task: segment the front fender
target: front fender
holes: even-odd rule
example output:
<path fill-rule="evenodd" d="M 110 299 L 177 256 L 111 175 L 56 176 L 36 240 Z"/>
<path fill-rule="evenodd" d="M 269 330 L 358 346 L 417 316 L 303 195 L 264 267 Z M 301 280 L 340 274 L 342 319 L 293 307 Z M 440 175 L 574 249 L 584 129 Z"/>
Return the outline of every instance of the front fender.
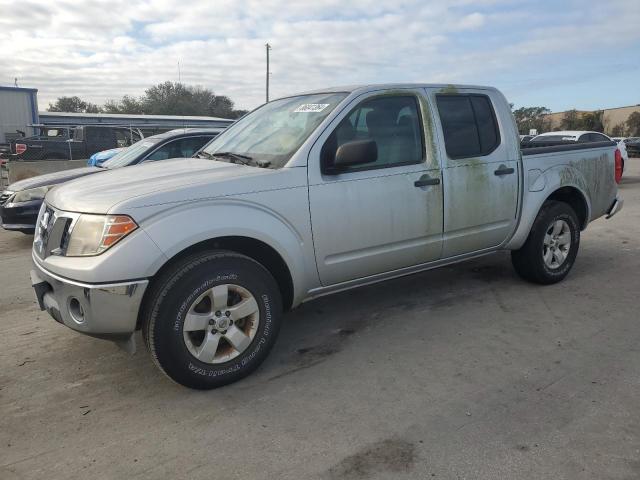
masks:
<path fill-rule="evenodd" d="M 578 169 L 570 165 L 558 165 L 542 171 L 538 169 L 531 169 L 526 172 L 524 182 L 526 189 L 523 193 L 523 205 L 519 223 L 514 234 L 504 248 L 511 250 L 516 250 L 522 247 L 543 204 L 552 194 L 561 188 L 570 187 L 578 191 L 585 202 L 587 215 L 584 228 L 591 217 L 591 205 L 587 180 Z"/>
<path fill-rule="evenodd" d="M 282 258 L 289 268 L 292 277 L 294 289 L 294 306 L 301 302 L 307 291 L 319 285 L 311 238 L 311 233 L 306 196 L 295 201 L 292 194 L 292 190 L 288 190 L 288 210 L 283 214 L 264 205 L 271 203 L 265 197 L 265 192 L 261 193 L 260 203 L 250 198 L 227 197 L 202 201 L 179 204 L 145 219 L 141 226 L 169 259 L 195 244 L 220 237 L 239 236 L 258 240 L 272 247 Z M 281 195 L 274 191 L 270 197 Z M 300 189 L 299 195 L 304 193 L 304 189 Z"/>

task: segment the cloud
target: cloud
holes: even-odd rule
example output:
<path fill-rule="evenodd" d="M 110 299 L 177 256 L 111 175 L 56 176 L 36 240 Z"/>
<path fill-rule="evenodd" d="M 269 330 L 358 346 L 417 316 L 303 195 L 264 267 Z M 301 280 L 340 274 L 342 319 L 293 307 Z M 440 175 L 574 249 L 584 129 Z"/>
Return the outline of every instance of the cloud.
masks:
<path fill-rule="evenodd" d="M 428 81 L 510 84 L 517 95 L 517 84 L 507 79 L 519 74 L 531 76 L 534 64 L 536 78 L 552 77 L 554 67 L 560 59 L 580 65 L 580 60 L 593 64 L 594 55 L 608 55 L 610 51 L 639 45 L 640 8 L 636 0 L 616 0 L 587 7 L 576 0 L 559 1 L 453 0 L 396 0 L 393 4 L 370 0 L 300 0 L 227 0 L 183 2 L 175 0 L 119 0 L 35 2 L 22 0 L 18 10 L 11 0 L 0 0 L 0 83 L 11 84 L 17 76 L 21 85 L 39 88 L 41 109 L 60 95 L 77 95 L 97 103 L 126 94 L 139 95 L 147 87 L 164 80 L 178 80 L 178 61 L 183 82 L 207 87 L 236 101 L 239 108 L 253 108 L 264 100 L 265 60 L 264 43 L 271 43 L 272 97 L 330 85 L 379 82 Z"/>

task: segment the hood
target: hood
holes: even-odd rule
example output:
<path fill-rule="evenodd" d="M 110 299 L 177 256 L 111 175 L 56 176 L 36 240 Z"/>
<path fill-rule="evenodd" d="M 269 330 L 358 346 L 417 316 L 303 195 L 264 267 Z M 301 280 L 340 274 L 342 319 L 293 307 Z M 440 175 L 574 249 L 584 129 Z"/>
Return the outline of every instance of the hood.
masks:
<path fill-rule="evenodd" d="M 274 170 L 197 158 L 183 158 L 141 164 L 123 168 L 105 171 L 100 175 L 84 178 L 52 190 L 46 196 L 47 203 L 61 210 L 85 213 L 109 213 L 112 207 L 126 203 L 127 208 L 153 204 L 187 201 L 202 198 L 241 193 L 257 188 L 250 184 L 241 185 L 236 182 L 232 185 L 227 181 L 234 179 L 253 179 L 278 172 Z M 224 182 L 225 187 L 215 185 Z"/>
<path fill-rule="evenodd" d="M 71 169 L 37 176 L 15 182 L 7 187 L 7 190 L 14 191 L 16 192 L 32 188 L 55 185 L 98 172 L 104 172 L 104 170 L 96 167 L 85 167 L 81 168 Z"/>

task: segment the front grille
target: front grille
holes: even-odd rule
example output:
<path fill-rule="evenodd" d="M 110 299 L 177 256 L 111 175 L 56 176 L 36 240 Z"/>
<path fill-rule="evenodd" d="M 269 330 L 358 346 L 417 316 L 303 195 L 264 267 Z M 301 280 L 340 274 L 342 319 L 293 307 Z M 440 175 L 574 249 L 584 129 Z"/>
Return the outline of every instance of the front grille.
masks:
<path fill-rule="evenodd" d="M 72 214 L 57 211 L 44 203 L 43 209 L 38 217 L 35 234 L 33 247 L 36 253 L 39 257 L 44 259 L 50 255 L 59 255 L 64 254 L 63 249 L 67 240 L 68 232 L 72 219 Z"/>
<path fill-rule="evenodd" d="M 15 193 L 10 191 L 5 191 L 1 193 L 0 194 L 0 206 L 4 206 L 13 195 Z"/>
<path fill-rule="evenodd" d="M 45 204 L 44 208 L 40 213 L 38 217 L 34 239 L 34 248 L 36 252 L 41 258 L 45 258 L 48 247 L 50 233 L 56 217 L 54 210 L 52 208 Z"/>

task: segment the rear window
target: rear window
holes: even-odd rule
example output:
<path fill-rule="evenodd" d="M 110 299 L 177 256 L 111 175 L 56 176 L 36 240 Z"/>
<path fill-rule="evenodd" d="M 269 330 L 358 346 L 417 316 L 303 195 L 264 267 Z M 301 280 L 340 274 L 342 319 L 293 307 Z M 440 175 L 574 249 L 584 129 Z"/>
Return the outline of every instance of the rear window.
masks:
<path fill-rule="evenodd" d="M 457 94 L 447 95 L 437 95 L 436 99 L 444 136 L 446 150 L 449 157 L 455 159 L 490 155 L 500 144 L 500 136 L 494 109 L 489 98 L 485 95 L 470 94 L 466 95 Z"/>

